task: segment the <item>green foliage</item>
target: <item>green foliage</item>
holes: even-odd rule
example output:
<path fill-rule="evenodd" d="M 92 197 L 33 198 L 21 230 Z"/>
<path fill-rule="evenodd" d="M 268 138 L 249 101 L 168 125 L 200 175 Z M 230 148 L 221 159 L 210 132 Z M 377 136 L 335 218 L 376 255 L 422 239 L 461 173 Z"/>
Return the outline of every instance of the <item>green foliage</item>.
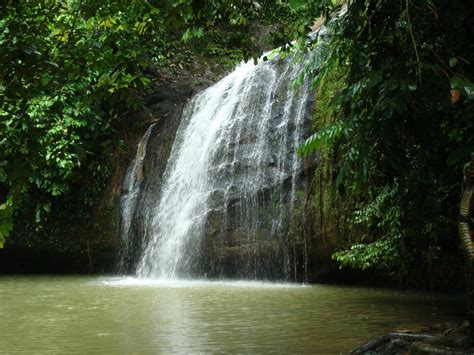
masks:
<path fill-rule="evenodd" d="M 4 243 L 6 238 L 12 230 L 13 229 L 12 216 L 12 210 L 11 206 L 7 203 L 3 203 L 5 204 L 0 205 L 0 248 L 3 248 Z"/>
<path fill-rule="evenodd" d="M 397 246 L 394 239 L 380 239 L 374 242 L 366 244 L 355 244 L 351 245 L 349 250 L 341 251 L 333 254 L 333 259 L 337 261 L 342 267 L 348 267 L 357 268 L 363 270 L 369 269 L 369 268 L 393 270 L 399 263 L 400 254 L 398 252 Z"/>
<path fill-rule="evenodd" d="M 186 42 L 187 42 L 193 38 L 202 38 L 204 34 L 203 29 L 202 27 L 198 27 L 200 28 L 187 29 L 183 35 L 183 41 Z"/>
<path fill-rule="evenodd" d="M 120 131 L 126 118 L 143 105 L 142 98 L 156 78 L 156 72 L 162 68 L 190 66 L 190 51 L 196 42 L 207 41 L 214 29 L 225 28 L 228 33 L 239 33 L 236 45 L 241 47 L 250 34 L 245 25 L 260 15 L 256 3 L 244 1 L 210 1 L 203 3 L 190 0 L 162 1 L 149 0 L 128 2 L 79 0 L 58 1 L 48 0 L 34 2 L 22 0 L 4 2 L 1 8 L 0 21 L 0 176 L 0 236 L 1 245 L 20 217 L 39 230 L 52 223 L 50 214 L 57 217 L 65 210 L 64 204 L 92 212 L 91 207 L 97 204 L 110 172 L 111 155 L 120 147 Z M 239 53 L 225 52 L 226 43 L 221 42 L 218 55 L 232 54 L 234 60 L 253 55 L 253 48 L 248 46 Z"/>
<path fill-rule="evenodd" d="M 395 269 L 400 268 L 402 261 L 400 257 L 403 256 L 400 243 L 402 234 L 400 222 L 401 211 L 399 205 L 394 202 L 398 191 L 398 185 L 393 186 L 385 186 L 375 197 L 370 203 L 359 203 L 354 212 L 352 217 L 348 222 L 350 230 L 354 231 L 358 230 L 358 240 L 365 242 L 365 244 L 360 243 L 351 245 L 348 250 L 344 250 L 337 252 L 333 255 L 333 259 L 337 260 L 341 266 L 348 266 L 363 269 L 373 268 L 378 269 Z"/>
<path fill-rule="evenodd" d="M 335 254 L 335 258 L 343 265 L 362 268 L 375 267 L 401 268 L 403 273 L 418 265 L 428 267 L 445 253 L 458 254 L 455 223 L 459 196 L 462 166 L 474 148 L 474 113 L 472 100 L 474 48 L 469 34 L 473 29 L 473 9 L 460 1 L 443 2 L 437 1 L 394 2 L 390 1 L 355 0 L 349 3 L 347 12 L 339 19 L 329 24 L 332 35 L 328 48 L 328 56 L 319 70 L 314 84 L 327 96 L 323 82 L 339 69 L 348 70 L 345 86 L 327 101 L 331 109 L 324 108 L 334 119 L 316 131 L 300 148 L 300 153 L 309 154 L 315 151 L 335 159 L 334 172 L 337 177 L 333 181 L 341 195 L 349 200 L 354 218 L 345 218 L 345 224 L 351 236 L 341 235 L 347 250 Z M 324 11 L 309 13 L 304 10 L 308 7 L 317 6 L 315 1 L 304 2 L 294 1 L 292 7 L 307 17 L 302 23 L 309 22 Z M 383 195 L 389 191 L 389 203 L 381 203 Z"/>
<path fill-rule="evenodd" d="M 315 151 L 319 151 L 324 148 L 331 149 L 334 143 L 341 138 L 345 133 L 346 137 L 351 131 L 346 130 L 343 122 L 335 122 L 327 127 L 321 129 L 317 132 L 312 135 L 304 142 L 303 142 L 299 148 L 299 153 L 307 155 L 311 152 Z"/>
<path fill-rule="evenodd" d="M 134 28 L 136 7 L 132 7 L 128 12 L 122 12 L 119 7 L 112 12 L 109 4 L 96 8 L 93 3 L 45 1 L 33 3 L 25 1 L 6 4 L 6 11 L 0 21 L 0 49 L 2 53 L 0 79 L 2 94 L 0 102 L 0 159 L 3 163 L 2 191 L 9 191 L 0 198 L 12 200 L 10 216 L 26 203 L 37 204 L 34 215 L 37 225 L 49 211 L 50 201 L 70 192 L 72 181 L 95 175 L 95 170 L 103 168 L 93 163 L 97 152 L 107 153 L 115 139 L 113 125 L 120 111 L 137 107 L 138 102 L 136 92 L 143 89 L 149 81 L 143 74 L 143 68 L 150 64 L 141 60 L 145 50 L 141 46 L 141 37 L 145 35 L 143 28 Z M 10 224 L 4 229 L 4 236 L 12 229 Z"/>

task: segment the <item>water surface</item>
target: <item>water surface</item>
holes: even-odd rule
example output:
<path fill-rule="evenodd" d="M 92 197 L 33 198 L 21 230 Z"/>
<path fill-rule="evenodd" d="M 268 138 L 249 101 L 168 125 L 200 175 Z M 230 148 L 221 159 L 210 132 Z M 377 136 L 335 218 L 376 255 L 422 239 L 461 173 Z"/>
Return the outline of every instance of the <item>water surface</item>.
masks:
<path fill-rule="evenodd" d="M 421 325 L 431 322 L 441 322 L 464 315 L 459 297 L 436 296 L 420 293 L 400 293 L 392 290 L 318 285 L 310 286 L 258 282 L 230 281 L 165 281 L 127 278 L 66 277 L 0 277 L 0 351 L 37 353 L 66 352 L 151 353 L 241 352 L 250 353 L 275 351 L 281 353 L 300 352 L 346 352 L 373 336 L 393 329 Z"/>

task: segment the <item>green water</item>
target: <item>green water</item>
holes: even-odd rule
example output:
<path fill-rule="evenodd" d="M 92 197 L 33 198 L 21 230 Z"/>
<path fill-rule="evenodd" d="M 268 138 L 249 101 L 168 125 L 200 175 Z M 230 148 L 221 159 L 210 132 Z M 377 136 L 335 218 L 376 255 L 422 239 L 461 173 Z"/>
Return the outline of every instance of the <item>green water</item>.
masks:
<path fill-rule="evenodd" d="M 1 277 L 0 282 L 0 352 L 52 353 L 98 353 L 163 353 L 234 352 L 257 353 L 275 351 L 280 353 L 323 352 L 347 352 L 372 336 L 397 328 L 444 321 L 463 314 L 462 303 L 459 298 L 432 296 L 420 293 L 399 293 L 395 291 L 365 288 L 322 286 L 308 286 L 251 282 L 170 282 L 148 281 L 126 278 L 58 277 Z"/>

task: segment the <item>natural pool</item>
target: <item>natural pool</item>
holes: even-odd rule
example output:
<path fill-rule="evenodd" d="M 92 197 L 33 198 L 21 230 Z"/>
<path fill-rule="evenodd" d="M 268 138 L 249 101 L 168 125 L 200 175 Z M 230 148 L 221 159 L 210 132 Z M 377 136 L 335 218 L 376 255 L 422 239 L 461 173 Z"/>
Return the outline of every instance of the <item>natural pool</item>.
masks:
<path fill-rule="evenodd" d="M 235 281 L 166 281 L 110 277 L 0 277 L 0 352 L 55 353 L 89 353 L 93 352 L 122 353 L 172 353 L 223 352 L 256 353 L 275 351 L 281 353 L 310 352 L 315 353 L 346 352 L 376 335 L 393 329 L 444 321 L 463 316 L 462 298 L 453 296 L 433 296 L 423 293 L 402 293 L 392 290 L 319 285 L 307 286 L 293 284 Z"/>

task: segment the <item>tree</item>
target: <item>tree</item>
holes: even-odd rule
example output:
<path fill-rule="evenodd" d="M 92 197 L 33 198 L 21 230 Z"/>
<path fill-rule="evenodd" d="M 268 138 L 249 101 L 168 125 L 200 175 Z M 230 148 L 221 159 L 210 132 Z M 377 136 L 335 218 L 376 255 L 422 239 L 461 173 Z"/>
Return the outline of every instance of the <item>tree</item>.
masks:
<path fill-rule="evenodd" d="M 348 11 L 332 24 L 332 37 L 328 46 L 328 56 L 315 81 L 315 85 L 336 72 L 345 72 L 344 86 L 329 103 L 333 116 L 333 122 L 313 134 L 300 148 L 304 155 L 328 146 L 337 163 L 335 184 L 341 196 L 351 196 L 354 217 L 345 219 L 355 233 L 363 226 L 367 232 L 353 238 L 335 257 L 343 265 L 364 268 L 386 267 L 399 270 L 405 276 L 414 265 L 425 267 L 429 274 L 433 262 L 440 259 L 448 248 L 454 253 L 458 246 L 454 243 L 457 197 L 460 190 L 459 178 L 452 171 L 459 171 L 468 154 L 474 148 L 473 81 L 473 44 L 468 35 L 473 29 L 473 9 L 461 1 L 388 1 L 356 0 L 348 3 Z"/>
<path fill-rule="evenodd" d="M 259 11 L 267 11 L 272 1 L 260 1 L 265 7 L 256 2 L 243 0 L 235 1 L 155 0 L 137 1 L 47 0 L 36 2 L 21 0 L 2 2 L 0 21 L 0 173 L 0 248 L 13 228 L 21 211 L 28 221 L 33 218 L 37 228 L 41 227 L 49 215 L 74 199 L 79 209 L 91 209 L 100 196 L 109 174 L 109 155 L 120 142 L 120 136 L 117 131 L 123 121 L 143 104 L 142 98 L 159 71 L 173 62 L 185 61 L 185 52 L 173 49 L 186 45 L 192 49 L 194 41 L 198 41 L 218 27 L 230 26 L 244 38 L 239 43 L 246 58 L 254 55 L 248 28 L 249 19 L 259 16 Z M 76 188 L 81 188 L 81 194 L 73 193 Z"/>
<path fill-rule="evenodd" d="M 468 296 L 468 317 L 472 331 L 474 328 L 474 242 L 473 238 L 474 212 L 474 153 L 471 153 L 471 158 L 470 163 L 466 164 L 464 171 L 465 183 L 465 187 L 460 205 L 459 220 L 459 235 L 463 251 L 465 256 L 466 270 L 465 274 L 466 278 L 466 285 Z"/>

